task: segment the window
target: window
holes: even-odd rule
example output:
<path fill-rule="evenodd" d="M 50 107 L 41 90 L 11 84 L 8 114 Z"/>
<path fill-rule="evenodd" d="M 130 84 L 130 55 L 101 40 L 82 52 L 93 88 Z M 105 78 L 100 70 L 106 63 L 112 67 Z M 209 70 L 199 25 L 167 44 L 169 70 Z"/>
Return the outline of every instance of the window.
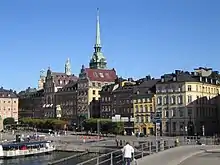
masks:
<path fill-rule="evenodd" d="M 93 100 L 96 100 L 96 97 L 93 97 Z"/>
<path fill-rule="evenodd" d="M 102 79 L 104 77 L 103 73 L 99 73 L 99 75 Z"/>
<path fill-rule="evenodd" d="M 176 100 L 175 96 L 171 96 L 170 100 L 171 98 L 171 104 L 175 104 Z"/>
<path fill-rule="evenodd" d="M 173 122 L 173 131 L 176 131 L 176 122 Z"/>
<path fill-rule="evenodd" d="M 165 117 L 169 117 L 169 111 L 167 109 L 165 112 Z"/>
<path fill-rule="evenodd" d="M 160 105 L 162 104 L 162 97 L 160 95 L 157 99 L 157 104 Z"/>
<path fill-rule="evenodd" d="M 165 100 L 163 100 L 165 105 L 168 104 L 168 100 L 166 95 L 163 99 Z"/>
<path fill-rule="evenodd" d="M 182 109 L 179 110 L 180 117 L 183 117 L 184 115 L 184 110 Z"/>
<path fill-rule="evenodd" d="M 190 95 L 188 95 L 188 103 L 191 103 L 192 101 L 192 96 Z"/>
<path fill-rule="evenodd" d="M 190 108 L 188 108 L 188 117 L 192 116 L 192 109 Z"/>
<path fill-rule="evenodd" d="M 177 110 L 173 109 L 173 117 L 177 116 L 176 115 L 176 111 Z"/>
<path fill-rule="evenodd" d="M 94 88 L 96 86 L 95 82 L 93 82 L 92 85 Z"/>
<path fill-rule="evenodd" d="M 136 112 L 138 112 L 138 105 L 135 106 Z"/>
<path fill-rule="evenodd" d="M 191 91 L 192 90 L 191 85 L 188 85 L 188 91 Z"/>
<path fill-rule="evenodd" d="M 150 108 L 150 112 L 153 112 L 153 109 L 151 105 Z"/>
<path fill-rule="evenodd" d="M 96 93 L 95 89 L 94 91 L 93 89 L 93 95 L 97 94 Z"/>
<path fill-rule="evenodd" d="M 178 95 L 178 104 L 182 104 L 183 102 L 181 94 L 179 97 Z"/>
<path fill-rule="evenodd" d="M 98 83 L 98 87 L 101 87 L 101 83 Z"/>
<path fill-rule="evenodd" d="M 97 72 L 95 72 L 92 74 L 96 77 L 98 77 L 98 76 Z"/>
<path fill-rule="evenodd" d="M 143 107 L 144 106 L 140 105 L 140 112 L 143 112 Z"/>
<path fill-rule="evenodd" d="M 148 112 L 148 106 L 146 104 L 145 107 L 146 112 Z"/>

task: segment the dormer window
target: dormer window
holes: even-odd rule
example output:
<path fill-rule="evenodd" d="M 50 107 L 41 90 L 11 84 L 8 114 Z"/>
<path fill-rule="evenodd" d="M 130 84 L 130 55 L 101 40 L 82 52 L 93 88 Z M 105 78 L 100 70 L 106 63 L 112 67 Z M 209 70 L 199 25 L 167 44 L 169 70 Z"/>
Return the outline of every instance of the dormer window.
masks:
<path fill-rule="evenodd" d="M 176 77 L 173 77 L 173 81 L 176 81 Z"/>
<path fill-rule="evenodd" d="M 97 72 L 95 72 L 92 74 L 96 77 L 98 77 L 98 76 Z"/>
<path fill-rule="evenodd" d="M 161 82 L 164 82 L 164 78 L 161 78 Z"/>
<path fill-rule="evenodd" d="M 99 73 L 99 75 L 102 79 L 104 77 L 103 73 Z"/>
<path fill-rule="evenodd" d="M 202 78 L 201 76 L 199 81 L 202 82 Z"/>

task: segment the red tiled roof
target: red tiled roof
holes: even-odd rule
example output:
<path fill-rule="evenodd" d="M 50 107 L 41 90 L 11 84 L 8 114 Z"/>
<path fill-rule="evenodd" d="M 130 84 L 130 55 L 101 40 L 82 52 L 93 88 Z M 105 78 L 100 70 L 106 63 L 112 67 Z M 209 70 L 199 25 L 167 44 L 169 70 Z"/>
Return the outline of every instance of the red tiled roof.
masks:
<path fill-rule="evenodd" d="M 114 82 L 117 77 L 116 72 L 114 69 L 110 70 L 100 69 L 95 69 L 85 68 L 85 71 L 90 81 L 94 81 L 109 82 Z"/>

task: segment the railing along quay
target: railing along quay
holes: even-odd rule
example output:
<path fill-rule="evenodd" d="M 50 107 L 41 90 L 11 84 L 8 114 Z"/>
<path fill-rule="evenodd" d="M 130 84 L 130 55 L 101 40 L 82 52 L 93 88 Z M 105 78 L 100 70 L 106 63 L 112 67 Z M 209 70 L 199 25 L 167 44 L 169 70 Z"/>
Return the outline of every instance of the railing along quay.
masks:
<path fill-rule="evenodd" d="M 164 140 L 162 138 L 157 140 L 145 141 L 134 141 L 132 146 L 133 146 L 135 150 L 134 159 L 139 159 L 144 157 L 145 156 L 166 150 L 174 147 L 186 145 L 196 145 L 199 143 L 208 145 L 212 145 L 216 144 L 216 139 L 212 137 L 207 137 L 189 136 L 184 136 L 180 137 L 173 137 L 172 139 L 168 139 Z M 91 159 L 77 164 L 78 165 L 119 165 L 123 164 L 123 155 L 121 149 L 99 156 L 95 157 Z"/>
<path fill-rule="evenodd" d="M 157 141 L 139 142 L 133 142 L 133 144 L 135 151 L 134 158 L 137 159 L 142 158 L 145 156 L 155 153 L 171 148 L 175 147 L 175 141 L 173 140 L 157 140 Z M 98 156 L 89 160 L 76 164 L 78 165 L 121 165 L 123 162 L 123 155 L 121 149 L 99 156 Z"/>

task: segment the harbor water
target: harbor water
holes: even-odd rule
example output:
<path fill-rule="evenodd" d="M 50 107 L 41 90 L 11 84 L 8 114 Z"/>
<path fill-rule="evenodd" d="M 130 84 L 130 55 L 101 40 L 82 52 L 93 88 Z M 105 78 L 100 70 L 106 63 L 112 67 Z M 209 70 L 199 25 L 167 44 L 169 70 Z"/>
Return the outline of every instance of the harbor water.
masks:
<path fill-rule="evenodd" d="M 48 154 L 36 155 L 34 156 L 22 157 L 11 159 L 4 159 L 6 160 L 0 159 L 0 165 L 48 165 L 48 163 L 63 158 L 73 155 L 74 155 L 79 153 L 73 152 L 61 152 L 55 151 L 55 152 Z M 89 159 L 94 157 L 96 155 L 94 154 L 89 154 L 73 159 L 71 159 L 66 162 L 60 163 L 55 165 L 64 165 L 68 164 L 75 165 L 80 162 L 82 162 Z"/>

